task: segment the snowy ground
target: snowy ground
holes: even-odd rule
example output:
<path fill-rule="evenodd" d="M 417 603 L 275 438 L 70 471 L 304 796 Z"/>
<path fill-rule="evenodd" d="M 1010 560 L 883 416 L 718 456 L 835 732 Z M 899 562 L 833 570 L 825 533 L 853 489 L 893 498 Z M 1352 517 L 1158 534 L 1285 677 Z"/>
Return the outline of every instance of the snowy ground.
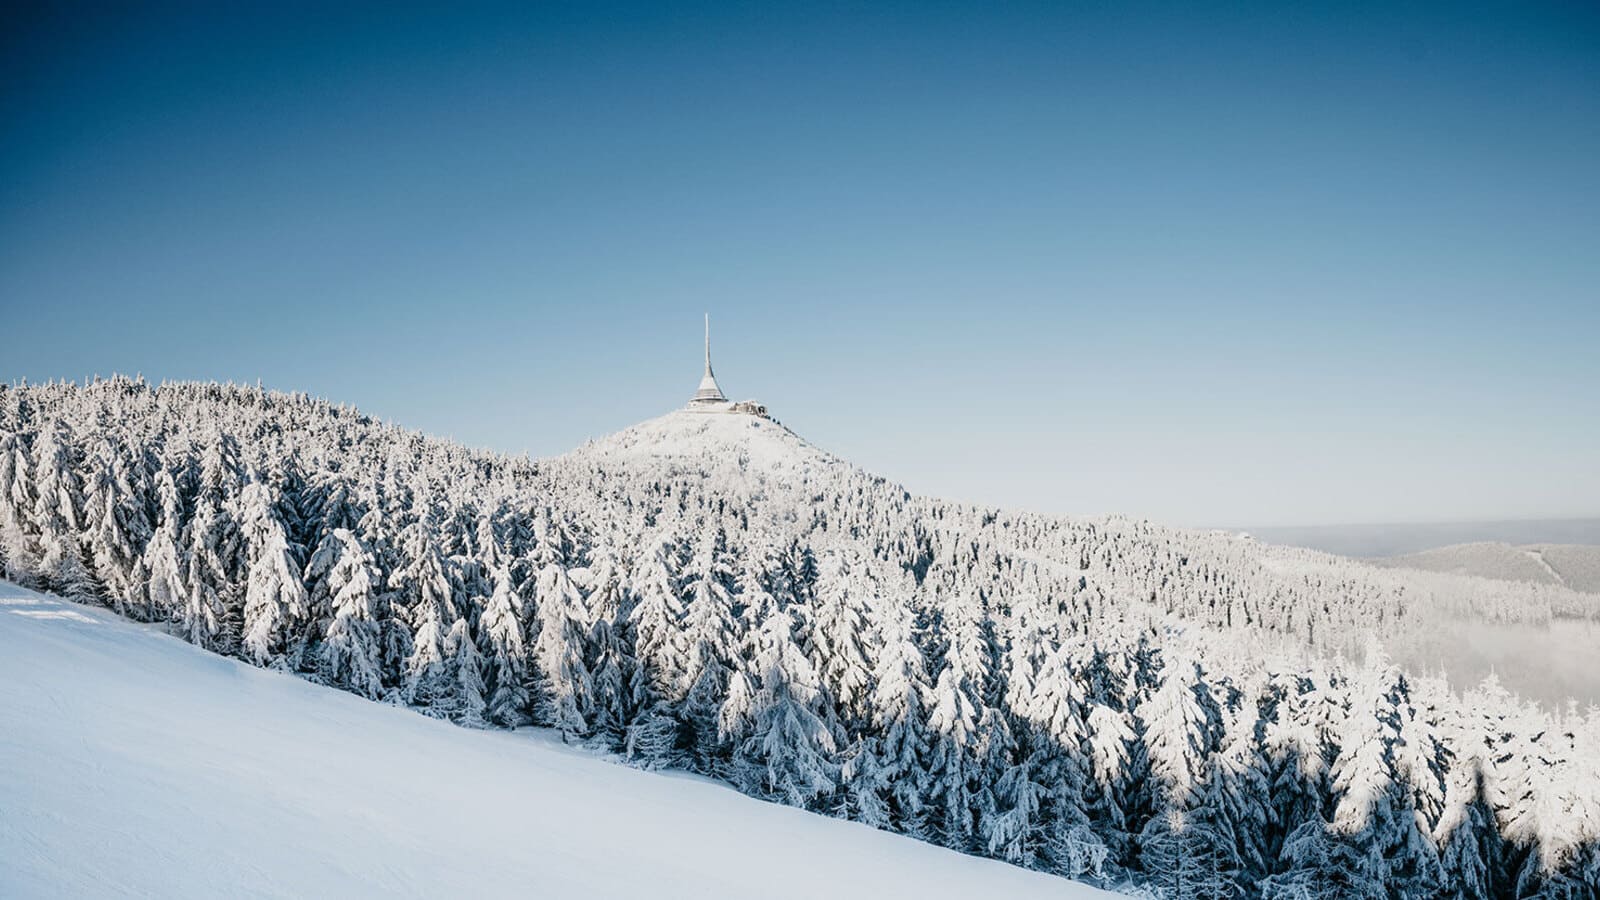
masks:
<path fill-rule="evenodd" d="M 695 471 L 733 469 L 751 473 L 779 484 L 791 485 L 847 463 L 813 445 L 777 422 L 752 415 L 680 409 L 590 442 L 574 451 L 570 456 L 636 462 L 650 460 Z"/>
<path fill-rule="evenodd" d="M 640 772 L 560 746 L 541 733 L 473 732 L 205 653 L 160 632 L 0 582 L 0 897 L 85 896 L 413 896 L 658 897 L 1108 897 L 1088 887 L 749 798 L 700 779 Z"/>

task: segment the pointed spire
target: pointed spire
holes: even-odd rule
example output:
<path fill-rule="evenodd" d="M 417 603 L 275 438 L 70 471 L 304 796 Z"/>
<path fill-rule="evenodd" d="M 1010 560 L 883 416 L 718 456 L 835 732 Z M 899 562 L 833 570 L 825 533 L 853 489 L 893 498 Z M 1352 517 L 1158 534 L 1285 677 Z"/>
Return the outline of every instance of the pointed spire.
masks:
<path fill-rule="evenodd" d="M 705 365 L 704 374 L 697 391 L 690 404 L 726 403 L 726 399 L 715 379 L 711 364 L 709 334 L 709 313 L 705 317 Z"/>

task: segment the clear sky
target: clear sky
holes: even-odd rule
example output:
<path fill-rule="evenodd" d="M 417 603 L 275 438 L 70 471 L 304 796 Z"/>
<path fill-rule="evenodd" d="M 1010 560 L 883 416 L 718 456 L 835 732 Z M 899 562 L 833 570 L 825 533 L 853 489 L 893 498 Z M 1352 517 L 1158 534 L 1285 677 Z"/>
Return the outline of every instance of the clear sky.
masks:
<path fill-rule="evenodd" d="M 699 380 L 701 312 L 711 311 L 717 371 L 730 394 L 763 399 L 781 420 L 817 443 L 923 493 L 1056 512 L 1125 512 L 1180 524 L 1269 525 L 1600 514 L 1600 7 L 1593 3 L 946 4 L 520 5 L 198 3 L 110 15 L 92 5 L 0 15 L 0 380 L 140 372 L 150 379 L 229 379 L 309 392 L 472 445 L 549 455 L 681 404 Z"/>

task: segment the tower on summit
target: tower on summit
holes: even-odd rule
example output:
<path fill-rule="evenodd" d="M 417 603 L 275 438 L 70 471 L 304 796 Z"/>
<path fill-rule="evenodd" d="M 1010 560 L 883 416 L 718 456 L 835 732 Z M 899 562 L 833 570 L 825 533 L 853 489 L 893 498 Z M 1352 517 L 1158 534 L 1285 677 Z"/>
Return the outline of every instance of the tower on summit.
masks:
<path fill-rule="evenodd" d="M 688 403 L 688 410 L 697 412 L 746 414 L 770 419 L 765 406 L 754 400 L 730 402 L 722 391 L 715 378 L 711 362 L 709 332 L 709 313 L 705 319 L 705 345 L 704 372 L 698 388 Z"/>
<path fill-rule="evenodd" d="M 712 367 L 709 340 L 709 313 L 705 318 L 705 356 L 704 373 L 697 390 L 691 401 L 691 405 L 714 404 L 725 404 L 727 399 L 721 390 L 715 379 Z"/>

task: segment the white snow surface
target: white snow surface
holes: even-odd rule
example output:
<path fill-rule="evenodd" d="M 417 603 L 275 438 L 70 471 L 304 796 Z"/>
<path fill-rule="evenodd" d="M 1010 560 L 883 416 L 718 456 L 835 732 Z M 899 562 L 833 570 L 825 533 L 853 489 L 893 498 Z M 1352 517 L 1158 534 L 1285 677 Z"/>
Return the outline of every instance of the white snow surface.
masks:
<path fill-rule="evenodd" d="M 828 467 L 849 465 L 842 460 L 818 448 L 776 421 L 753 415 L 720 410 L 680 409 L 589 442 L 571 453 L 569 457 L 590 457 L 612 461 L 657 461 L 670 467 L 703 470 L 707 468 L 735 469 L 782 482 L 799 481 Z"/>
<path fill-rule="evenodd" d="M 208 653 L 148 626 L 0 582 L 0 897 L 530 896 L 715 898 L 1076 897 L 1110 896 L 1090 887 L 755 799 L 701 778 L 643 772 L 564 746 L 543 731 L 475 732 Z"/>

